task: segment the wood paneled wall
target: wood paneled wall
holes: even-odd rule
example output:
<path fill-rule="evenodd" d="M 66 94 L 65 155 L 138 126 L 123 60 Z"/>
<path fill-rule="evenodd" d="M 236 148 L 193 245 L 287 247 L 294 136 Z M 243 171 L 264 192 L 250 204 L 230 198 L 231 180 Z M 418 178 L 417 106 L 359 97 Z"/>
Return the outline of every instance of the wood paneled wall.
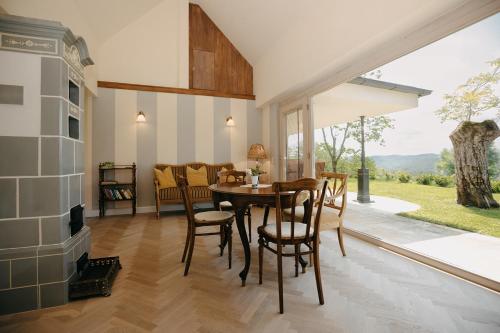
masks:
<path fill-rule="evenodd" d="M 190 4 L 189 9 L 189 49 L 190 71 L 190 88 L 195 89 L 205 89 L 227 94 L 253 95 L 253 68 L 228 39 L 218 28 L 202 9 L 199 5 L 194 4 Z"/>

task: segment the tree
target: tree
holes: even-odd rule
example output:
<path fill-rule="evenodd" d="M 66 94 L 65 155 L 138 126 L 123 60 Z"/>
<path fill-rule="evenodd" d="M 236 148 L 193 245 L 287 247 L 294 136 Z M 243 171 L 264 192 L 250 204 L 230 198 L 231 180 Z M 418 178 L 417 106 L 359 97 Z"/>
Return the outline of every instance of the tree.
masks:
<path fill-rule="evenodd" d="M 322 128 L 323 142 L 318 144 L 318 150 L 326 153 L 332 170 L 336 173 L 339 162 L 344 154 L 353 155 L 359 154 L 361 148 L 355 149 L 346 147 L 346 143 L 348 139 L 352 139 L 360 143 L 361 143 L 361 125 L 359 120 L 341 125 L 334 125 L 324 128 Z M 393 128 L 393 119 L 385 116 L 369 117 L 365 119 L 365 142 L 376 142 L 382 145 L 385 143 L 382 136 L 384 130 L 388 128 Z"/>
<path fill-rule="evenodd" d="M 491 72 L 483 72 L 467 80 L 465 84 L 458 87 L 453 94 L 444 95 L 445 105 L 435 112 L 443 121 L 453 120 L 460 121 L 458 126 L 450 135 L 454 150 L 456 186 L 457 190 L 457 203 L 466 206 L 473 206 L 481 208 L 492 208 L 500 206 L 493 198 L 488 169 L 488 148 L 500 134 L 500 129 L 494 120 L 488 120 L 481 122 L 473 122 L 472 119 L 488 110 L 496 110 L 500 119 L 500 98 L 495 95 L 495 85 L 500 81 L 500 58 L 490 62 Z"/>

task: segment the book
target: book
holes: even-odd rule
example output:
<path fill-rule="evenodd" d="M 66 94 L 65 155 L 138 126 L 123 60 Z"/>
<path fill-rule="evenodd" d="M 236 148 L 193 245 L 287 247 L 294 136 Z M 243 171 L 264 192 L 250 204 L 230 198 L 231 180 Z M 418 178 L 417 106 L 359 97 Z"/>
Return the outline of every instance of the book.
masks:
<path fill-rule="evenodd" d="M 119 182 L 112 180 L 108 180 L 110 181 L 103 181 L 102 180 L 101 185 L 109 185 L 116 184 Z"/>

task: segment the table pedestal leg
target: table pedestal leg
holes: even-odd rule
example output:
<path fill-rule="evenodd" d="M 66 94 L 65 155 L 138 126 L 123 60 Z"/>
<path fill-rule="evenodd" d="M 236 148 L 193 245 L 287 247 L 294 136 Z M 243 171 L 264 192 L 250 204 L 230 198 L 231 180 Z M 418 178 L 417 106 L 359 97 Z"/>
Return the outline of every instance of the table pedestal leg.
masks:
<path fill-rule="evenodd" d="M 245 226 L 245 213 L 248 208 L 246 207 L 235 207 L 236 218 L 236 222 L 238 230 L 243 247 L 245 260 L 245 264 L 243 269 L 239 275 L 242 281 L 242 286 L 245 286 L 246 279 L 249 269 L 250 265 L 251 257 L 250 247 Z"/>

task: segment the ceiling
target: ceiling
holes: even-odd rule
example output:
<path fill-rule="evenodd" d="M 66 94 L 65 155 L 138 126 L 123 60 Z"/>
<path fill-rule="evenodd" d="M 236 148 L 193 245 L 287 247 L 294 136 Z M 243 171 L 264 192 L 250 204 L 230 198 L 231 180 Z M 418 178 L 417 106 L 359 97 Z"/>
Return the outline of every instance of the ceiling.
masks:
<path fill-rule="evenodd" d="M 132 22 L 138 19 L 147 12 L 163 0 L 146 0 L 134 1 L 112 0 L 75 0 L 80 12 L 84 17 L 98 42 L 101 43 L 111 37 Z"/>

